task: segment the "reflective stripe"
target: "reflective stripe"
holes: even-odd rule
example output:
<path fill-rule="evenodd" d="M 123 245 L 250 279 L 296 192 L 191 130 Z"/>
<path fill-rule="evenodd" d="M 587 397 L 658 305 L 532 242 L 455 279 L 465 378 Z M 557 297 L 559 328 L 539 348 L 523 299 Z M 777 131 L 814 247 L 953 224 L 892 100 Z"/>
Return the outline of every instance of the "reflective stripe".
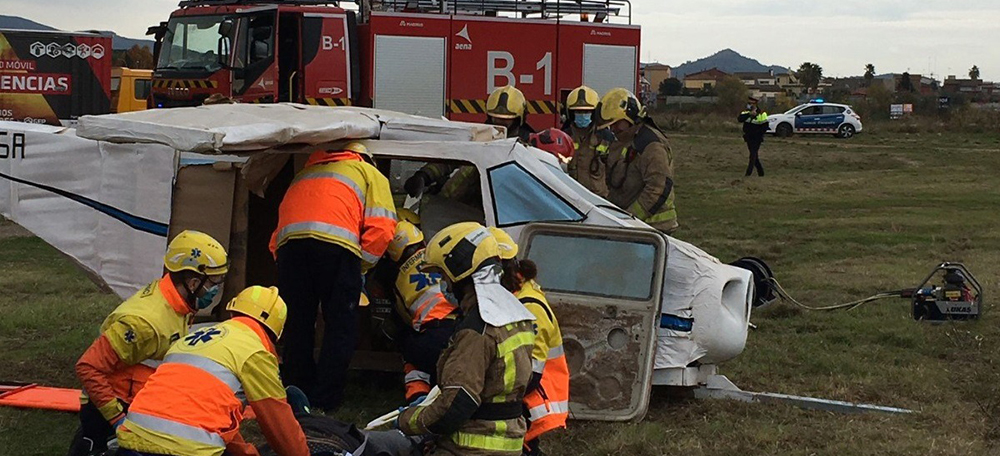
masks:
<path fill-rule="evenodd" d="M 353 190 L 360 201 L 365 201 L 364 194 L 360 186 L 347 176 L 343 174 L 335 172 L 322 171 L 312 172 L 306 171 L 295 178 L 291 185 L 293 185 L 301 181 L 315 179 L 333 179 L 346 185 Z"/>
<path fill-rule="evenodd" d="M 216 447 L 224 448 L 226 444 L 223 438 L 218 434 L 207 431 L 203 429 L 169 420 L 135 412 L 128 412 L 125 427 L 128 428 L 128 421 L 151 431 L 162 433 L 192 441 Z"/>
<path fill-rule="evenodd" d="M 536 406 L 529 409 L 529 419 L 532 421 L 536 421 L 546 416 L 554 414 L 563 414 L 569 412 L 568 401 L 560 401 L 556 402 L 552 402 Z"/>
<path fill-rule="evenodd" d="M 502 356 L 512 352 L 520 347 L 533 345 L 534 341 L 534 334 L 526 331 L 521 331 L 511 336 L 498 345 L 498 355 Z"/>
<path fill-rule="evenodd" d="M 200 369 L 210 374 L 227 385 L 234 394 L 238 393 L 242 391 L 242 384 L 232 371 L 220 364 L 210 359 L 200 356 L 189 354 L 181 354 L 175 353 L 167 356 L 164 360 L 165 363 L 174 363 L 186 365 Z"/>
<path fill-rule="evenodd" d="M 404 383 L 408 383 L 418 381 L 429 383 L 431 379 L 430 374 L 422 371 L 417 370 L 413 370 L 405 375 L 404 379 Z"/>
<path fill-rule="evenodd" d="M 451 440 L 461 447 L 480 449 L 491 451 L 520 452 L 523 444 L 523 438 L 513 438 L 502 436 L 489 436 L 465 433 L 463 432 L 457 432 L 451 435 Z"/>
<path fill-rule="evenodd" d="M 361 258 L 365 263 L 373 265 L 379 262 L 380 256 L 372 254 L 366 251 L 362 250 L 361 253 Z"/>
<path fill-rule="evenodd" d="M 417 331 L 428 316 L 444 299 L 438 288 L 438 291 L 431 291 L 434 289 L 429 289 L 423 293 L 421 297 L 410 307 L 411 311 L 414 316 L 414 326 Z M 439 287 L 436 285 L 432 287 Z"/>
<path fill-rule="evenodd" d="M 546 364 L 546 361 L 541 361 L 536 359 L 532 359 L 532 371 L 535 373 L 541 374 L 545 371 L 544 370 Z"/>
<path fill-rule="evenodd" d="M 659 212 L 651 216 L 646 211 L 638 201 L 636 201 L 629 207 L 628 211 L 636 217 L 644 222 L 651 224 L 676 219 L 677 217 L 676 209 L 672 209 Z"/>
<path fill-rule="evenodd" d="M 547 359 L 555 359 L 564 356 L 564 350 L 562 345 L 559 346 L 551 348 L 548 352 Z"/>
<path fill-rule="evenodd" d="M 509 337 L 498 345 L 498 357 L 504 358 L 504 391 L 493 398 L 493 402 L 507 402 L 514 389 L 517 371 L 514 353 L 516 349 L 527 346 L 533 346 L 535 337 L 533 333 L 525 331 L 521 331 Z"/>
<path fill-rule="evenodd" d="M 325 234 L 345 239 L 358 245 L 359 239 L 357 234 L 342 227 L 326 223 L 325 222 L 302 222 L 289 224 L 281 229 L 278 233 L 277 238 L 279 241 L 293 234 L 303 232 L 313 232 Z"/>
<path fill-rule="evenodd" d="M 147 359 L 143 361 L 139 363 L 139 364 L 155 369 L 159 367 L 163 362 L 162 360 Z"/>
<path fill-rule="evenodd" d="M 396 214 L 394 210 L 390 209 L 383 208 L 377 207 L 371 208 L 366 208 L 364 215 L 367 218 L 389 218 L 395 220 L 396 218 Z"/>

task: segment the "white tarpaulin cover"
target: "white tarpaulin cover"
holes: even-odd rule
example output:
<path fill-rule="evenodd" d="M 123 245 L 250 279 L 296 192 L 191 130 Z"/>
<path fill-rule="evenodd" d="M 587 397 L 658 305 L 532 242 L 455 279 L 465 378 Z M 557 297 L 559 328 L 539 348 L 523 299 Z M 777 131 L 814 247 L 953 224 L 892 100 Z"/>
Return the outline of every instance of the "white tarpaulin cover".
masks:
<path fill-rule="evenodd" d="M 334 108 L 287 103 L 277 104 L 251 104 L 245 105 L 227 104 L 182 108 L 151 110 L 120 114 L 82 117 L 79 122 L 78 133 L 81 137 L 118 143 L 150 143 L 163 144 L 180 151 L 197 152 L 246 152 L 290 145 L 316 145 L 347 139 L 374 139 L 479 141 L 503 138 L 503 131 L 492 126 L 433 119 L 368 108 L 344 107 Z"/>
<path fill-rule="evenodd" d="M 10 122 L 0 122 L 0 138 L 8 142 L 16 135 L 23 135 L 24 150 L 0 160 L 0 213 L 33 233 L 71 257 L 93 277 L 109 286 L 116 294 L 125 298 L 161 274 L 170 212 L 170 202 L 174 169 L 173 150 L 163 146 L 145 145 L 140 147 L 118 145 L 79 138 L 73 129 L 46 127 Z"/>

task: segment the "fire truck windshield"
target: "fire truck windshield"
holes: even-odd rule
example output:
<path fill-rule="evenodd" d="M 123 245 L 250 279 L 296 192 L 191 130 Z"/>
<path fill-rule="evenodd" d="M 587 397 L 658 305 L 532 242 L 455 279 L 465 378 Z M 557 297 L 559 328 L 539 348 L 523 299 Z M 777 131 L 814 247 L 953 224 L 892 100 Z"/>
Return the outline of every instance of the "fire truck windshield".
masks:
<path fill-rule="evenodd" d="M 220 24 L 226 16 L 214 15 L 212 16 L 185 16 L 171 18 L 168 24 L 168 29 L 163 39 L 163 43 L 157 65 L 157 70 L 166 70 L 203 71 L 214 72 L 221 68 L 217 54 Z"/>

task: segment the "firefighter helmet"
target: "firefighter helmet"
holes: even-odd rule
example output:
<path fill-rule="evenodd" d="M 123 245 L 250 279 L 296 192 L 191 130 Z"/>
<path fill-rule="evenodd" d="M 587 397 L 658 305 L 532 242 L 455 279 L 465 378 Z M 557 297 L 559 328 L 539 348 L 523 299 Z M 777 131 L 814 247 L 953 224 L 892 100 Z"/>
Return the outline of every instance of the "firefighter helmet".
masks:
<path fill-rule="evenodd" d="M 600 96 L 595 90 L 587 86 L 580 86 L 569 93 L 567 97 L 565 106 L 568 111 L 583 110 L 594 110 L 600 101 Z"/>
<path fill-rule="evenodd" d="M 598 128 L 606 128 L 618 121 L 625 120 L 634 125 L 640 122 L 646 115 L 645 108 L 634 94 L 628 90 L 623 88 L 616 88 L 608 92 L 601 100 L 596 111 L 597 111 L 599 121 Z"/>
<path fill-rule="evenodd" d="M 421 219 L 419 215 L 411 209 L 401 208 L 397 208 L 396 213 L 398 221 L 406 221 L 410 223 L 419 228 L 421 224 Z"/>
<path fill-rule="evenodd" d="M 164 259 L 164 266 L 169 272 L 191 271 L 206 275 L 221 275 L 228 272 L 228 258 L 225 250 L 218 241 L 209 235 L 198 231 L 186 230 L 180 233 L 169 243 Z"/>
<path fill-rule="evenodd" d="M 550 128 L 537 133 L 533 133 L 529 135 L 529 145 L 550 153 L 560 160 L 561 163 L 568 163 L 573 156 L 575 149 L 573 138 L 561 130 L 554 128 Z"/>
<path fill-rule="evenodd" d="M 503 261 L 515 259 L 519 251 L 518 245 L 516 243 L 510 235 L 501 229 L 494 227 L 489 227 L 488 230 L 497 240 L 499 251 L 499 256 Z"/>
<path fill-rule="evenodd" d="M 358 154 L 362 156 L 362 158 L 370 162 L 374 161 L 373 155 L 365 145 L 359 142 L 350 142 L 341 149 L 345 151 L 350 151 Z"/>
<path fill-rule="evenodd" d="M 257 321 L 269 330 L 276 339 L 281 336 L 287 317 L 287 305 L 280 296 L 277 287 L 252 286 L 242 291 L 228 303 L 225 310 L 244 315 Z"/>
<path fill-rule="evenodd" d="M 406 248 L 410 246 L 424 241 L 424 236 L 420 229 L 413 224 L 405 220 L 402 220 L 397 223 L 395 233 L 388 246 L 386 251 L 392 261 L 399 262 Z"/>
<path fill-rule="evenodd" d="M 500 254 L 496 238 L 481 224 L 474 222 L 462 222 L 447 227 L 438 232 L 428 243 L 425 253 L 425 264 L 421 269 L 427 272 L 438 272 L 444 274 L 453 282 L 458 282 L 468 277 L 485 265 L 492 261 L 498 263 Z"/>
<path fill-rule="evenodd" d="M 494 90 L 490 95 L 487 101 L 486 112 L 488 116 L 501 119 L 523 119 L 526 109 L 526 101 L 522 92 L 518 89 L 509 85 Z"/>

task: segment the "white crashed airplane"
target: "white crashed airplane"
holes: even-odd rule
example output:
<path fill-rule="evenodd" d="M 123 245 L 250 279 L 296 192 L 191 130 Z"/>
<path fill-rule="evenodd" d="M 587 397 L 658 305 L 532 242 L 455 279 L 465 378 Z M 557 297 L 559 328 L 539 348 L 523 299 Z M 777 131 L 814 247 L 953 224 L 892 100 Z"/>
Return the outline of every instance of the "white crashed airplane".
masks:
<path fill-rule="evenodd" d="M 162 273 L 162 255 L 169 236 L 187 228 L 206 231 L 228 245 L 233 265 L 226 283 L 226 298 L 250 284 L 274 284 L 276 277 L 267 244 L 276 222 L 276 208 L 293 174 L 309 153 L 321 148 L 333 148 L 347 140 L 361 140 L 374 153 L 402 206 L 404 180 L 426 162 L 446 162 L 474 166 L 480 178 L 481 204 L 468 205 L 428 195 L 420 201 L 420 215 L 428 237 L 443 226 L 466 219 L 502 228 L 520 242 L 521 255 L 539 264 L 539 280 L 559 317 L 571 372 L 571 411 L 574 419 L 639 420 L 647 409 L 651 385 L 698 386 L 715 376 L 718 364 L 738 356 L 745 346 L 754 291 L 751 272 L 725 264 L 694 246 L 658 232 L 571 180 L 553 156 L 507 139 L 497 127 L 424 118 L 368 108 L 329 108 L 291 104 L 221 105 L 158 110 L 81 118 L 77 129 L 0 122 L 0 212 L 71 257 L 98 282 L 125 298 Z"/>

